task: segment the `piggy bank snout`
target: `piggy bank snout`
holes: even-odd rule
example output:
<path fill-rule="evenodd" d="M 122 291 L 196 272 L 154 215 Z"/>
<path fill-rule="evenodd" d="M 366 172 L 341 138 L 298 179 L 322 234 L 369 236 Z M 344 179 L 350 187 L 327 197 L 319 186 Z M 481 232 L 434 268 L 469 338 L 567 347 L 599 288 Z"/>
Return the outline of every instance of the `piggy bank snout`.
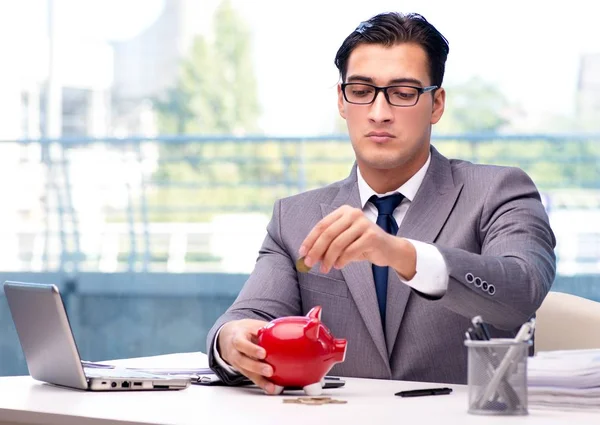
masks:
<path fill-rule="evenodd" d="M 346 351 L 347 345 L 347 341 L 344 339 L 335 339 L 334 342 L 334 353 L 336 354 L 335 358 L 336 362 L 343 362 L 345 358 Z"/>

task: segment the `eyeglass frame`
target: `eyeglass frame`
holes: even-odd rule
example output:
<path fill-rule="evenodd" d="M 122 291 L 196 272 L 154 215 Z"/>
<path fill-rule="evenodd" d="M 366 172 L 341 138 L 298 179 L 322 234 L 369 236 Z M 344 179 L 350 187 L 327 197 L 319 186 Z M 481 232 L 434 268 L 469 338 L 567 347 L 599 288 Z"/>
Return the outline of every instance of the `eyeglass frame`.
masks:
<path fill-rule="evenodd" d="M 402 84 L 398 84 L 387 86 L 376 86 L 368 83 L 356 82 L 352 82 L 348 83 L 342 83 L 341 88 L 344 98 L 348 103 L 358 105 L 369 105 L 374 103 L 378 96 L 379 92 L 383 92 L 385 98 L 389 105 L 399 107 L 410 107 L 415 106 L 418 102 L 422 94 L 426 93 L 431 92 L 439 88 L 437 85 L 422 87 L 408 85 Z M 398 105 L 391 102 L 387 90 L 394 87 L 403 87 L 415 89 L 417 92 L 417 97 L 414 104 L 408 105 Z M 360 103 L 349 101 L 346 94 L 345 88 L 350 85 L 359 85 L 368 86 L 376 90 L 372 100 L 369 102 L 364 103 Z"/>

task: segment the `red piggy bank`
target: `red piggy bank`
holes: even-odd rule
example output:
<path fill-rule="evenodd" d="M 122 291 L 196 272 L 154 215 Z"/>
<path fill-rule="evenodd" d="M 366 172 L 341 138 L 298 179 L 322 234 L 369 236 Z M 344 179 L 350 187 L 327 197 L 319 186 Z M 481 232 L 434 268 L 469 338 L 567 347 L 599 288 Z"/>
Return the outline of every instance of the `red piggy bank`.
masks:
<path fill-rule="evenodd" d="M 307 395 L 314 396 L 322 394 L 323 378 L 336 363 L 343 362 L 345 357 L 347 341 L 343 339 L 335 339 L 330 332 L 320 321 L 322 307 L 318 306 L 310 310 L 307 316 L 294 316 L 278 318 L 272 321 L 259 330 L 257 334 L 258 344 L 266 350 L 265 361 L 273 367 L 273 375 L 268 379 L 276 385 L 276 394 L 281 393 L 285 387 L 302 387 Z"/>

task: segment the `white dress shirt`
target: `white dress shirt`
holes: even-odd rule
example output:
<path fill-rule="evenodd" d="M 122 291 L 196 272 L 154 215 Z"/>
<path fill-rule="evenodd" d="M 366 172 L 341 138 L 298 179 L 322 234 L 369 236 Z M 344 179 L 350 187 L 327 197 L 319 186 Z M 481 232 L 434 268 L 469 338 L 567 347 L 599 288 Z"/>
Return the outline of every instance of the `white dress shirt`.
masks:
<path fill-rule="evenodd" d="M 411 239 L 407 239 L 416 249 L 416 275 L 408 281 L 398 274 L 399 279 L 405 284 L 422 293 L 437 297 L 443 296 L 447 290 L 448 280 L 447 268 L 443 257 L 437 248 L 433 245 Z M 362 209 L 366 217 L 375 223 L 378 215 L 377 207 L 368 200 L 374 195 L 381 197 L 400 192 L 404 197 L 403 201 L 394 211 L 393 216 L 399 228 L 410 205 L 422 183 L 430 163 L 431 153 L 425 164 L 406 182 L 396 190 L 383 194 L 378 194 L 367 184 L 362 175 L 359 168 L 357 170 L 358 186 Z"/>
<path fill-rule="evenodd" d="M 410 239 L 406 239 L 414 246 L 416 253 L 416 274 L 412 279 L 407 281 L 398 274 L 400 281 L 421 293 L 437 297 L 443 296 L 447 290 L 448 282 L 447 267 L 442 255 L 436 247 L 430 244 Z M 394 211 L 393 216 L 399 228 L 410 205 L 422 183 L 430 163 L 431 153 L 425 164 L 406 182 L 396 190 L 383 194 L 377 194 L 365 181 L 358 167 L 357 172 L 358 188 L 363 212 L 369 220 L 375 223 L 378 215 L 377 207 L 369 201 L 371 196 L 376 195 L 380 197 L 400 192 L 404 197 L 401 203 Z M 217 345 L 218 338 L 221 328 L 216 334 L 213 352 L 216 362 L 230 374 L 237 374 L 238 372 L 221 358 Z"/>

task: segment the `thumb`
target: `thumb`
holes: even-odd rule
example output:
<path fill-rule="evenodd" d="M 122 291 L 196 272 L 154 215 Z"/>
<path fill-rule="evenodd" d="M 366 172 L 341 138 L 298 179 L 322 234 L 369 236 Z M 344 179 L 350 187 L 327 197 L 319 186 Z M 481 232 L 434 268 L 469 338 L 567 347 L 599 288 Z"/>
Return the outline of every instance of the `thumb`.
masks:
<path fill-rule="evenodd" d="M 258 340 L 259 334 L 261 330 L 267 323 L 268 322 L 258 321 L 254 321 L 247 329 L 247 337 L 252 343 L 257 345 L 258 344 Z"/>
<path fill-rule="evenodd" d="M 268 322 L 264 321 L 254 320 L 247 325 L 249 325 L 246 330 L 248 334 L 255 336 L 257 335 L 259 330 L 268 324 Z"/>

